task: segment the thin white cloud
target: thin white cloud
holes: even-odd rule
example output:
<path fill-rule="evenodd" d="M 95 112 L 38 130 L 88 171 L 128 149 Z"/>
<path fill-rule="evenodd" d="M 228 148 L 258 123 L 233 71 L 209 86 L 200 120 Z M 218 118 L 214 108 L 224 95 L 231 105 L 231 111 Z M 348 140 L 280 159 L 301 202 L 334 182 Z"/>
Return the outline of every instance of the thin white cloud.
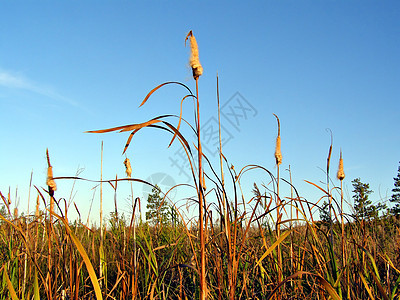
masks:
<path fill-rule="evenodd" d="M 44 86 L 40 84 L 36 83 L 22 75 L 14 73 L 0 69 L 0 86 L 12 89 L 20 89 L 25 90 L 39 94 L 55 100 L 57 100 L 75 106 L 79 105 L 73 100 L 63 96 L 54 90 L 53 88 Z"/>
<path fill-rule="evenodd" d="M 22 77 L 18 77 L 2 70 L 0 70 L 0 85 L 10 88 L 15 88 L 30 89 L 31 87 L 29 83 L 24 79 Z"/>

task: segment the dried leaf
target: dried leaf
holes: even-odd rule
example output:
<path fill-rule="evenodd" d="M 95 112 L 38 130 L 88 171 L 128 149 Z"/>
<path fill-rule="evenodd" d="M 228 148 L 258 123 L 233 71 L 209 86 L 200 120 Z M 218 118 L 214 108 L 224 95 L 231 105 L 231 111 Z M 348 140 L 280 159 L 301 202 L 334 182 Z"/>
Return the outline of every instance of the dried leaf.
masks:
<path fill-rule="evenodd" d="M 193 95 L 193 94 L 189 88 L 185 85 L 179 82 L 165 82 L 154 88 L 150 91 L 142 102 L 139 107 L 140 107 L 145 104 L 151 95 L 156 91 L 163 86 L 170 84 L 177 84 L 182 86 L 186 88 L 189 92 L 189 93 Z"/>

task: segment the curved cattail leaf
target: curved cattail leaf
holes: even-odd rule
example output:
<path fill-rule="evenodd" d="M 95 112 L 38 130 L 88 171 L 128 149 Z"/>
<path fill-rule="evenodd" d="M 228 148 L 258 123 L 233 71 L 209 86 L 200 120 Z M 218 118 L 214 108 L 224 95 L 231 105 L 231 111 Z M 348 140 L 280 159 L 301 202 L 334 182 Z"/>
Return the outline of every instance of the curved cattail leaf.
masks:
<path fill-rule="evenodd" d="M 183 102 L 186 98 L 191 97 L 195 98 L 195 96 L 193 95 L 186 95 L 181 101 L 180 113 L 179 117 L 178 126 L 175 128 L 179 131 L 181 123 L 182 117 L 182 110 Z M 171 142 L 170 142 L 168 147 L 170 147 L 172 144 L 175 138 L 176 138 L 176 134 L 174 134 L 173 138 L 171 140 Z"/>
<path fill-rule="evenodd" d="M 122 154 L 124 154 L 126 151 L 132 139 L 134 134 L 140 130 L 138 129 L 133 131 L 132 131 L 128 138 L 127 142 L 126 143 Z"/>
<path fill-rule="evenodd" d="M 168 126 L 168 128 L 154 124 L 151 124 L 146 127 L 156 128 L 160 129 L 165 130 L 176 136 L 178 136 L 183 143 L 185 145 L 191 155 L 191 150 L 189 144 L 180 132 L 174 126 L 167 122 L 163 121 L 160 121 L 164 124 Z M 127 149 L 134 134 L 136 134 L 141 128 L 138 129 L 133 131 L 130 135 L 128 139 L 124 149 L 123 154 L 125 153 Z"/>
<path fill-rule="evenodd" d="M 146 122 L 138 124 L 135 124 L 129 125 L 124 128 L 120 130 L 120 132 L 124 132 L 134 130 L 143 128 L 156 123 L 161 122 L 161 120 L 157 119 L 153 119 Z"/>
<path fill-rule="evenodd" d="M 137 128 L 146 127 L 142 125 L 145 124 L 154 120 L 160 119 L 172 116 L 175 116 L 173 115 L 161 115 L 146 122 L 142 123 L 125 125 L 111 128 L 107 129 L 99 130 L 85 131 L 85 133 L 106 133 L 116 131 L 120 130 L 119 131 L 121 132 L 133 130 Z"/>
<path fill-rule="evenodd" d="M 163 86 L 170 84 L 175 84 L 180 85 L 184 87 L 188 90 L 191 95 L 193 95 L 193 94 L 189 87 L 188 88 L 185 84 L 178 82 L 167 82 L 163 83 L 154 88 L 147 94 L 145 98 L 142 102 L 139 107 L 140 107 L 145 104 L 151 95 L 156 91 Z"/>
<path fill-rule="evenodd" d="M 187 141 L 180 132 L 180 131 L 175 128 L 174 126 L 169 123 L 165 121 L 161 121 L 166 125 L 167 125 L 170 129 L 174 131 L 174 132 L 180 139 L 185 145 L 189 152 L 190 154 L 191 152 L 191 150 L 188 142 Z"/>
<path fill-rule="evenodd" d="M 104 133 L 111 132 L 124 129 L 125 128 L 128 126 L 132 126 L 130 125 L 122 125 L 124 126 L 120 126 L 107 129 L 99 130 L 86 131 L 83 133 Z"/>
<path fill-rule="evenodd" d="M 306 182 L 316 187 L 324 193 L 327 194 L 328 192 L 318 185 L 307 180 L 303 180 Z"/>

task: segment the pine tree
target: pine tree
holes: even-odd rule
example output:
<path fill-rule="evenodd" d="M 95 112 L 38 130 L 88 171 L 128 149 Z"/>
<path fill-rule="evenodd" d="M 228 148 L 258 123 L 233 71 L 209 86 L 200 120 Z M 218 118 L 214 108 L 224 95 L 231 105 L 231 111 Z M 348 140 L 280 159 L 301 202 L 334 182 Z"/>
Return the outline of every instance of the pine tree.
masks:
<path fill-rule="evenodd" d="M 330 224 L 331 218 L 329 212 L 329 203 L 325 200 L 321 207 L 319 213 L 320 211 L 320 219 L 322 223 L 326 225 Z"/>
<path fill-rule="evenodd" d="M 353 189 L 354 208 L 355 212 L 354 217 L 363 220 L 368 220 L 376 215 L 376 209 L 374 205 L 372 205 L 372 201 L 368 199 L 369 195 L 373 192 L 370 188 L 368 183 L 362 183 L 360 179 L 361 178 L 357 178 L 352 181 Z"/>
<path fill-rule="evenodd" d="M 398 173 L 397 177 L 393 178 L 394 180 L 394 187 L 392 190 L 393 193 L 391 197 L 390 202 L 394 204 L 395 206 L 391 208 L 391 213 L 395 215 L 400 215 L 400 165 L 398 169 Z"/>
<path fill-rule="evenodd" d="M 146 216 L 146 220 L 150 221 L 154 225 L 160 223 L 165 224 L 170 221 L 170 216 L 171 212 L 170 208 L 167 204 L 165 199 L 160 195 L 161 191 L 157 185 L 152 189 L 152 193 L 148 195 L 146 208 L 147 208 Z"/>

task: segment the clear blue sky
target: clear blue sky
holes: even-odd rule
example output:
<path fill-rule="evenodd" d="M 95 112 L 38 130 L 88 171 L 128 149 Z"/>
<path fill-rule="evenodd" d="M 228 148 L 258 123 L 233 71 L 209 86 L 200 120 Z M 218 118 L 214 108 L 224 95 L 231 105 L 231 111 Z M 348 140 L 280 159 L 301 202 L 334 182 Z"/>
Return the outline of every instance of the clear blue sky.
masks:
<path fill-rule="evenodd" d="M 274 148 L 277 129 L 274 113 L 280 117 L 283 155 L 282 176 L 288 178 L 286 170 L 290 164 L 294 183 L 302 196 L 315 203 L 322 194 L 303 181 L 309 180 L 318 184 L 325 180 L 324 172 L 330 141 L 329 128 L 333 134 L 333 150 L 331 164 L 333 183 L 340 184 L 335 178 L 340 150 L 342 148 L 346 175 L 344 192 L 351 198 L 351 181 L 358 176 L 374 190 L 371 199 L 377 201 L 390 197 L 400 158 L 400 134 L 398 128 L 400 117 L 400 5 L 398 1 L 192 1 L 2 1 L 0 5 L 0 107 L 1 113 L 0 190 L 5 196 L 11 188 L 13 204 L 26 213 L 30 173 L 33 169 L 33 184 L 45 188 L 46 170 L 45 149 L 49 148 L 55 176 L 73 176 L 78 168 L 85 168 L 79 176 L 90 179 L 100 179 L 100 143 L 104 141 L 103 178 L 124 177 L 122 150 L 128 134 L 89 134 L 84 131 L 142 122 L 160 114 L 179 114 L 179 102 L 186 92 L 180 87 L 166 87 L 158 92 L 143 107 L 137 108 L 145 96 L 154 86 L 167 81 L 180 81 L 195 89 L 188 62 L 189 48 L 184 46 L 184 37 L 192 29 L 198 41 L 204 73 L 200 80 L 201 119 L 203 124 L 214 123 L 216 116 L 216 74 L 219 74 L 221 103 L 226 105 L 222 123 L 227 141 L 223 152 L 237 170 L 247 164 L 260 164 L 275 173 Z M 167 150 L 169 134 L 146 128 L 134 137 L 127 154 L 132 163 L 134 177 L 145 179 L 159 172 L 169 175 L 176 182 L 187 182 L 186 178 L 171 161 L 179 158 L 177 143 Z M 78 181 L 74 200 L 86 219 L 95 184 Z M 239 102 L 249 108 L 237 124 L 229 123 L 229 109 L 234 109 Z M 118 196 L 118 207 L 127 210 L 130 186 L 120 184 Z M 56 196 L 69 199 L 72 181 L 59 181 Z M 246 178 L 247 190 L 251 190 L 253 181 L 268 183 L 268 177 L 259 171 Z M 105 211 L 113 210 L 112 187 L 105 186 Z M 184 117 L 193 123 L 193 106 L 188 102 L 184 108 Z M 211 161 L 218 162 L 212 141 L 207 142 Z M 134 185 L 135 196 L 143 196 L 143 185 Z M 95 195 L 92 213 L 98 214 L 98 190 Z M 33 211 L 36 193 L 32 191 L 30 211 Z"/>

